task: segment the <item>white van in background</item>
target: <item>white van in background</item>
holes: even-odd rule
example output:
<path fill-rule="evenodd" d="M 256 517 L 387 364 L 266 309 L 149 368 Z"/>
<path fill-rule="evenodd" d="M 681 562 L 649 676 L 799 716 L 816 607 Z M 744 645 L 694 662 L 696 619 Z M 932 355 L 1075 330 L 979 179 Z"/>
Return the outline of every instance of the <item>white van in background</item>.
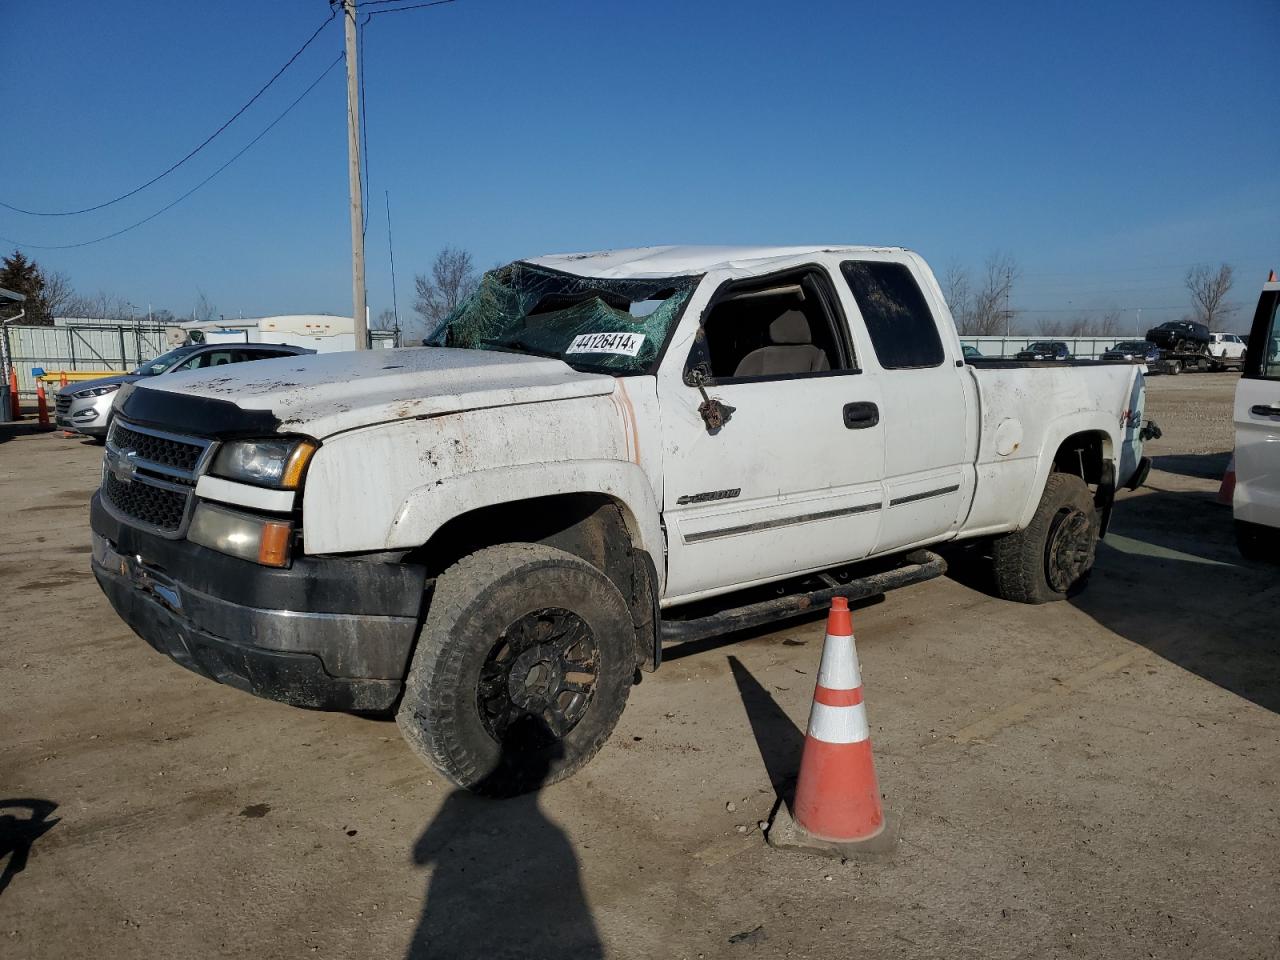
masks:
<path fill-rule="evenodd" d="M 1233 512 L 1240 551 L 1247 559 L 1280 561 L 1280 320 L 1277 315 L 1277 306 L 1280 302 L 1280 284 L 1273 270 L 1264 286 L 1253 321 L 1243 375 L 1237 386 L 1234 410 L 1236 482 L 1233 498 Z"/>
<path fill-rule="evenodd" d="M 245 319 L 226 319 L 188 322 L 180 325 L 188 342 L 213 344 L 236 343 L 256 343 L 285 344 L 303 347 L 322 353 L 355 350 L 354 322 L 350 317 L 301 314 Z M 394 331 L 370 330 L 371 345 L 374 349 L 394 347 L 396 338 Z"/>

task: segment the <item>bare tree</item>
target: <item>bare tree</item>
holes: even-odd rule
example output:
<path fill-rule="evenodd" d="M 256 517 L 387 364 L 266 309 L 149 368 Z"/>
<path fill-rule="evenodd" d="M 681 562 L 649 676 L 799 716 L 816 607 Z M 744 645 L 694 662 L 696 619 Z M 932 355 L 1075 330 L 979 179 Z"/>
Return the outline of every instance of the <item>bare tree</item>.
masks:
<path fill-rule="evenodd" d="M 1051 316 L 1040 319 L 1036 324 L 1036 330 L 1041 336 L 1050 337 L 1059 337 L 1067 335 L 1067 321 L 1060 317 Z"/>
<path fill-rule="evenodd" d="M 970 334 L 973 321 L 973 296 L 971 280 L 967 270 L 954 259 L 949 265 L 942 280 L 943 293 L 958 330 L 962 334 Z"/>
<path fill-rule="evenodd" d="M 1009 307 L 1010 294 L 1014 283 L 1021 276 L 1021 269 L 1011 256 L 997 252 L 990 255 L 985 262 L 980 285 L 973 294 L 971 315 L 967 323 L 968 329 L 960 332 L 971 335 L 1003 335 L 1010 329 L 1013 312 Z"/>
<path fill-rule="evenodd" d="M 1004 335 L 1010 327 L 1013 314 L 1008 305 L 1011 289 L 1021 274 L 1021 269 L 1012 257 L 996 252 L 987 257 L 980 279 L 982 283 L 976 289 L 967 270 L 954 261 L 949 267 L 942 281 L 943 291 L 960 334 L 964 336 Z"/>
<path fill-rule="evenodd" d="M 1097 335 L 1106 337 L 1117 336 L 1121 333 L 1122 323 L 1122 315 L 1120 309 L 1110 308 L 1104 311 L 1093 332 Z"/>
<path fill-rule="evenodd" d="M 432 333 L 452 310 L 475 289 L 478 280 L 469 251 L 447 246 L 437 254 L 432 266 L 430 276 L 423 274 L 415 274 L 416 299 L 414 309 L 425 325 L 428 336 Z"/>
<path fill-rule="evenodd" d="M 58 315 L 81 318 L 120 320 L 133 319 L 133 306 L 126 298 L 100 291 L 93 295 L 72 294 L 66 298 L 64 312 Z"/>
<path fill-rule="evenodd" d="M 217 318 L 217 313 L 216 306 L 211 302 L 203 290 L 198 289 L 198 294 L 196 302 L 191 314 L 191 320 L 194 322 L 207 322 Z"/>
<path fill-rule="evenodd" d="M 1215 270 L 1206 265 L 1198 265 L 1189 270 L 1185 279 L 1186 286 L 1191 295 L 1196 320 L 1206 325 L 1212 330 L 1226 320 L 1234 311 L 1234 306 L 1227 303 L 1226 299 L 1233 282 L 1233 268 L 1224 262 Z"/>
<path fill-rule="evenodd" d="M 69 276 L 65 272 L 55 271 L 45 275 L 44 296 L 50 318 L 67 316 L 66 310 L 76 298 Z"/>

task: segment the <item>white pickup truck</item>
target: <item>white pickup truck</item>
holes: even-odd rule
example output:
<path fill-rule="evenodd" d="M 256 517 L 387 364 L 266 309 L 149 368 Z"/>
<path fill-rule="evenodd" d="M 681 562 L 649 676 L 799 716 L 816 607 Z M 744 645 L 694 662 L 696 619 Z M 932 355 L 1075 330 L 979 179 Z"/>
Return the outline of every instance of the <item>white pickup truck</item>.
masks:
<path fill-rule="evenodd" d="M 660 665 L 663 645 L 807 613 L 837 595 L 860 598 L 942 574 L 946 563 L 927 546 L 968 539 L 990 556 L 999 595 L 1032 604 L 1062 598 L 1084 584 L 1118 487 L 1144 481 L 1143 368 L 1093 362 L 966 361 L 946 303 L 925 261 L 901 247 L 655 248 L 532 258 L 491 271 L 424 348 L 294 357 L 122 388 L 92 514 L 95 575 L 118 612 L 151 645 L 196 672 L 257 694 L 303 706 L 396 714 L 407 743 L 457 783 L 482 793 L 506 794 L 565 776 L 589 760 L 611 733 L 639 671 Z"/>

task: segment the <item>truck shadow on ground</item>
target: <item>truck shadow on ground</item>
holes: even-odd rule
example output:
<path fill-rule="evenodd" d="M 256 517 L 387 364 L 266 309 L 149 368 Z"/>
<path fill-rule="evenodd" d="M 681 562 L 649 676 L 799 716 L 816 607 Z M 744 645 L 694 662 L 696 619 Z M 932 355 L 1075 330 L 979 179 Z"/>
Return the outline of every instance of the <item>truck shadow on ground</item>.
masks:
<path fill-rule="evenodd" d="M 1162 492 L 1142 497 L 1144 514 L 1192 517 L 1192 523 L 1179 526 L 1134 522 L 1141 517 L 1127 517 L 1101 545 L 1089 588 L 1068 601 L 1112 632 L 1146 648 L 1167 661 L 1272 712 L 1280 714 L 1280 635 L 1275 614 L 1280 602 L 1280 567 L 1247 562 L 1237 554 L 1232 540 L 1230 511 L 1201 494 Z"/>
<path fill-rule="evenodd" d="M 9 799 L 0 801 L 0 860 L 5 862 L 0 874 L 0 896 L 5 891 L 15 876 L 25 869 L 34 843 L 59 822 L 60 818 L 48 819 L 49 815 L 57 809 L 58 803 L 41 799 Z M 30 811 L 26 816 L 16 816 L 12 810 Z"/>
<path fill-rule="evenodd" d="M 432 868 L 423 909 L 406 956 L 409 960 L 479 958 L 568 958 L 596 960 L 605 953 L 583 891 L 578 860 L 568 836 L 540 809 L 538 791 L 503 800 L 487 799 L 462 789 L 451 794 L 414 844 L 412 862 Z"/>
<path fill-rule="evenodd" d="M 1169 662 L 1270 711 L 1280 713 L 1280 636 L 1275 613 L 1280 601 L 1280 567 L 1244 561 L 1235 547 L 1231 511 L 1206 490 L 1163 490 L 1161 477 L 1153 475 L 1151 489 L 1118 502 L 1108 537 L 1101 544 L 1088 586 L 1067 601 L 1113 633 L 1148 649 Z M 993 594 L 989 568 L 974 552 L 951 551 L 951 578 L 974 589 Z M 1200 471 L 1187 476 L 1215 477 L 1218 461 L 1225 470 L 1224 454 L 1178 458 L 1183 469 Z"/>
<path fill-rule="evenodd" d="M 1196 454 L 1178 454 L 1160 455 L 1153 457 L 1153 469 L 1167 473 L 1190 477 L 1220 481 L 1225 473 L 1232 456 L 1231 450 L 1223 452 Z"/>

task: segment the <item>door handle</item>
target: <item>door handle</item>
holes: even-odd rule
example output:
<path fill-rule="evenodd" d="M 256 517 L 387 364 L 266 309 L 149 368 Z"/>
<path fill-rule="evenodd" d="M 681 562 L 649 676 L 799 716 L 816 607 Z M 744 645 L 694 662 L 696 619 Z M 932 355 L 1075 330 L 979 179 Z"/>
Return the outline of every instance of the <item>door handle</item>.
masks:
<path fill-rule="evenodd" d="M 878 406 L 872 402 L 854 402 L 843 405 L 843 418 L 845 427 L 849 429 L 862 429 L 876 426 L 879 421 L 879 415 Z"/>
<path fill-rule="evenodd" d="M 1251 406 L 1251 414 L 1258 416 L 1280 416 L 1280 405 L 1273 404 L 1271 405 L 1260 405 Z"/>

